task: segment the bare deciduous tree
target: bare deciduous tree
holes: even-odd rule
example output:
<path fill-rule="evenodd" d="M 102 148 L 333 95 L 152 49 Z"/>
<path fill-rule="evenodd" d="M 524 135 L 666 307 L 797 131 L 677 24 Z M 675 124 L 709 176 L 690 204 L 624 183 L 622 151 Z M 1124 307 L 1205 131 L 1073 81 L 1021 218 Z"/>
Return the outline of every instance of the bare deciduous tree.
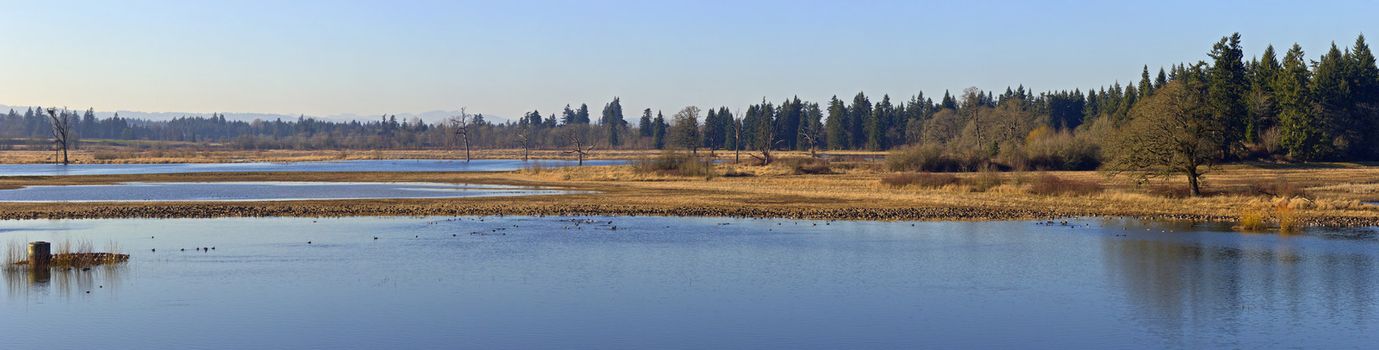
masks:
<path fill-rule="evenodd" d="M 821 136 L 818 130 L 807 125 L 800 128 L 799 136 L 801 141 L 804 141 L 808 146 L 808 150 L 811 158 L 817 158 L 817 150 L 818 140 Z"/>
<path fill-rule="evenodd" d="M 529 160 L 529 154 L 531 146 L 532 130 L 531 126 L 526 123 L 519 124 L 519 129 L 517 135 L 518 141 L 522 148 L 522 153 L 523 161 L 525 162 Z"/>
<path fill-rule="evenodd" d="M 464 108 L 460 108 L 460 116 L 452 116 L 448 121 L 454 135 L 461 139 L 465 148 L 465 159 L 467 163 L 471 160 L 470 137 L 471 116 L 466 113 Z"/>
<path fill-rule="evenodd" d="M 743 117 L 740 116 L 735 118 L 733 122 L 734 148 L 734 163 L 740 163 L 740 156 L 742 148 Z M 741 115 L 739 113 L 735 115 Z"/>
<path fill-rule="evenodd" d="M 577 159 L 577 165 L 582 166 L 584 160 L 594 148 L 594 145 L 584 146 L 584 138 L 582 137 L 583 133 L 578 130 L 573 130 L 574 132 L 569 132 L 569 141 L 572 148 L 573 149 L 565 151 L 562 153 L 576 155 Z"/>
<path fill-rule="evenodd" d="M 70 144 L 70 138 L 69 117 L 66 110 L 59 111 L 55 108 L 48 108 L 46 111 L 50 119 L 55 147 L 55 162 L 57 159 L 57 152 L 61 151 L 61 163 L 65 165 L 69 164 L 68 152 Z"/>

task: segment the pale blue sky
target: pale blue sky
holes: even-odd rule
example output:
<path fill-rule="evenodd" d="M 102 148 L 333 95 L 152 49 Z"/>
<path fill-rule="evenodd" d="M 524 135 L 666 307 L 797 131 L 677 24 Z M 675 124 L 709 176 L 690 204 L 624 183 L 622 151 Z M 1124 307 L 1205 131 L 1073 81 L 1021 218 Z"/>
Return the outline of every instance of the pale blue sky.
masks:
<path fill-rule="evenodd" d="M 102 110 L 261 112 L 312 115 L 401 113 L 456 109 L 515 116 L 535 108 L 549 114 L 568 104 L 588 103 L 596 110 L 614 96 L 621 96 L 629 115 L 646 107 L 671 111 L 686 105 L 743 107 L 764 97 L 775 102 L 794 95 L 815 102 L 865 91 L 870 95 L 908 96 L 920 91 L 932 96 L 973 86 L 995 91 L 1021 83 L 1038 90 L 1084 88 L 1137 79 L 1140 65 L 1157 66 L 1204 58 L 1209 46 L 1223 34 L 1242 32 L 1248 55 L 1256 55 L 1269 42 L 1282 47 L 1298 41 L 1313 59 L 1333 40 L 1348 46 L 1358 34 L 1379 32 L 1379 6 L 1375 2 L 1193 1 L 614 1 L 0 1 L 0 104 L 64 106 Z"/>

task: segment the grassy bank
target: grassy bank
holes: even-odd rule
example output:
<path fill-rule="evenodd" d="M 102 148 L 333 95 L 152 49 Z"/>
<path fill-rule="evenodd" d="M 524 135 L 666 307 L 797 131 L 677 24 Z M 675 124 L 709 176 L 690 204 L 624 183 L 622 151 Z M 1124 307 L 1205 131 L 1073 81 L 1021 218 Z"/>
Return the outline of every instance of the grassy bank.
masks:
<path fill-rule="evenodd" d="M 0 189 L 31 185 L 91 184 L 139 181 L 405 181 L 545 186 L 592 191 L 597 193 L 502 198 L 404 199 L 262 202 L 70 203 L 0 203 L 0 219 L 87 218 L 153 218 L 291 216 L 548 215 L 640 215 L 764 217 L 856 220 L 954 220 L 1045 219 L 1075 216 L 1118 216 L 1154 219 L 1237 222 L 1243 215 L 1275 221 L 1274 208 L 1287 208 L 1287 220 L 1299 225 L 1379 226 L 1379 207 L 1361 203 L 1379 197 L 1379 168 L 1346 165 L 1326 168 L 1274 168 L 1259 166 L 1233 166 L 1218 170 L 1207 178 L 1211 196 L 1199 198 L 1180 198 L 1182 179 L 1169 179 L 1138 185 L 1129 177 L 1108 177 L 1098 172 L 1051 172 L 973 173 L 946 175 L 942 178 L 901 181 L 896 177 L 919 176 L 885 171 L 873 162 L 829 165 L 826 174 L 801 173 L 799 165 L 782 162 L 772 166 L 717 165 L 712 176 L 685 176 L 640 170 L 635 166 L 536 169 L 499 173 L 298 173 L 176 174 L 0 178 Z M 1278 225 L 1270 221 L 1258 225 Z"/>

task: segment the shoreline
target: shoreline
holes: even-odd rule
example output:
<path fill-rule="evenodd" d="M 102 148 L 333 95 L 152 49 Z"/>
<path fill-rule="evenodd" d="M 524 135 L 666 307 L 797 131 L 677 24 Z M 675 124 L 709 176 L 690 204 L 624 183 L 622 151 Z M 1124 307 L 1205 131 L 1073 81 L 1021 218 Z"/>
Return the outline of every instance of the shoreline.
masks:
<path fill-rule="evenodd" d="M 464 160 L 464 150 L 268 150 L 258 151 L 236 150 L 189 150 L 185 149 L 122 151 L 92 150 L 72 150 L 69 155 L 73 164 L 159 164 L 182 163 L 206 164 L 213 163 L 281 163 L 359 160 Z M 52 151 L 22 150 L 0 151 L 0 164 L 55 164 Z M 584 160 L 632 160 L 659 155 L 664 150 L 646 149 L 594 150 Z M 472 160 L 519 160 L 523 158 L 521 149 L 477 149 L 472 151 Z M 578 160 L 561 149 L 534 149 L 529 152 L 530 160 Z M 846 157 L 884 157 L 888 152 L 874 151 L 828 151 L 823 153 Z M 803 156 L 809 153 L 802 151 L 779 151 L 775 154 L 786 156 Z M 717 159 L 732 159 L 732 152 L 718 151 Z"/>
<path fill-rule="evenodd" d="M 771 218 L 835 220 L 920 221 L 1054 220 L 1070 218 L 1121 218 L 1189 222 L 1236 222 L 1240 208 L 1261 204 L 1261 198 L 1245 196 L 1223 196 L 1200 198 L 1164 198 L 1117 189 L 1090 195 L 1037 195 L 1020 192 L 1014 185 L 1003 185 L 983 193 L 958 188 L 922 189 L 889 187 L 879 184 L 880 173 L 863 172 L 831 175 L 773 175 L 704 179 L 632 174 L 629 166 L 610 166 L 510 172 L 364 173 L 195 173 L 171 174 L 62 176 L 0 178 L 0 188 L 40 185 L 104 184 L 126 182 L 310 181 L 345 182 L 426 182 L 529 186 L 592 192 L 571 194 L 491 198 L 317 200 L 256 202 L 94 202 L 0 203 L 0 220 L 156 218 L 405 216 L 492 216 L 497 215 L 564 216 L 600 215 Z M 1362 204 L 1331 208 L 1322 207 L 1299 210 L 1307 226 L 1352 227 L 1379 226 L 1379 206 Z M 1108 186 L 1124 186 L 1125 179 L 1107 178 L 1092 172 L 1057 172 L 1063 178 L 1101 179 Z M 1350 169 L 1333 177 L 1356 178 L 1359 171 L 1379 182 L 1379 169 Z M 1260 169 L 1285 176 L 1318 177 L 1306 172 L 1291 173 Z M 1232 175 L 1244 179 L 1259 177 L 1250 171 Z M 1368 188 L 1343 203 L 1360 203 L 1352 198 L 1365 198 Z M 1001 174 L 1012 179 L 1026 174 Z M 1318 199 L 1323 204 L 1342 200 Z"/>

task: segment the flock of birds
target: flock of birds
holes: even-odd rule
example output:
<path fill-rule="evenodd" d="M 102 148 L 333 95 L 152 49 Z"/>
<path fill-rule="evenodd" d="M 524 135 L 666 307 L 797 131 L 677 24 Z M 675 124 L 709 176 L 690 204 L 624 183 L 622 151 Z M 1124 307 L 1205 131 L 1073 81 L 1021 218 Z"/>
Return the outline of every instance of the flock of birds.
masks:
<path fill-rule="evenodd" d="M 571 218 L 559 220 L 564 223 L 560 228 L 566 230 L 603 229 L 616 232 L 619 228 L 613 220 L 599 220 L 584 218 Z M 511 224 L 511 227 L 497 227 L 485 230 L 473 231 L 467 234 L 478 236 L 506 236 L 508 228 L 520 228 L 520 224 Z M 1091 227 L 1091 223 L 1078 223 L 1066 221 L 1056 221 L 1049 220 L 1035 222 L 1036 225 L 1047 226 L 1058 226 L 1072 228 Z M 485 217 L 470 218 L 462 217 L 451 218 L 424 222 L 427 226 L 468 220 L 478 222 L 486 222 Z M 215 246 L 203 247 L 193 247 L 193 250 L 205 253 L 216 250 Z M 1122 228 L 1123 232 L 1113 235 L 1119 237 L 1123 237 L 1127 235 L 1129 228 Z M 728 222 L 719 222 L 717 226 L 726 226 L 732 224 Z M 833 221 L 823 221 L 824 226 L 830 226 Z M 307 240 L 306 245 L 312 245 L 315 241 Z M 819 226 L 819 222 L 812 222 L 810 226 Z M 380 236 L 372 236 L 372 240 L 380 240 Z M 777 222 L 776 226 L 783 226 L 784 222 Z M 458 233 L 451 233 L 451 237 L 458 237 Z M 186 248 L 179 248 L 179 251 L 185 252 Z M 801 222 L 795 221 L 794 225 L 798 226 Z M 155 247 L 150 252 L 158 252 Z M 911 228 L 917 225 L 911 222 Z M 420 238 L 420 235 L 414 235 L 414 238 Z M 1153 231 L 1146 227 L 1145 231 Z M 1167 230 L 1160 230 L 1160 232 L 1167 232 Z M 150 236 L 150 240 L 157 237 Z M 317 223 L 314 219 L 311 223 Z M 670 225 L 664 227 L 670 229 Z M 769 232 L 775 229 L 768 229 Z"/>

